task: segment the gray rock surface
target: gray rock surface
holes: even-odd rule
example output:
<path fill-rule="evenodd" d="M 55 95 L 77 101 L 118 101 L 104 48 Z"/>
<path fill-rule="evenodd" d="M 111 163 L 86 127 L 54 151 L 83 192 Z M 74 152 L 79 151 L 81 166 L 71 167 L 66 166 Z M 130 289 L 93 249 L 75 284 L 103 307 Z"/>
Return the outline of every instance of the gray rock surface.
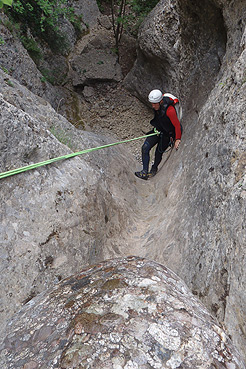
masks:
<path fill-rule="evenodd" d="M 69 0 L 68 2 L 73 8 L 77 16 L 82 16 L 83 23 L 87 25 L 90 28 L 94 27 L 97 23 L 98 19 L 100 16 L 100 14 L 96 0 L 91 0 L 87 1 L 83 0 L 73 1 L 74 0 Z"/>
<path fill-rule="evenodd" d="M 92 153 L 54 164 L 1 180 L 1 221 L 0 225 L 1 251 L 1 323 L 24 303 L 43 290 L 87 264 L 102 260 L 112 252 L 112 245 L 107 241 L 111 238 L 117 238 L 128 222 L 130 213 L 134 211 L 130 205 L 136 189 L 133 185 L 135 176 L 126 171 L 126 167 L 132 160 L 127 152 L 118 147 Z M 109 143 L 109 138 L 78 130 L 53 110 L 49 103 L 32 93 L 0 70 L 1 114 L 0 168 L 1 172 L 60 156 L 72 152 Z"/>
<path fill-rule="evenodd" d="M 16 79 L 23 85 L 27 87 L 32 92 L 41 96 L 45 94 L 48 89 L 52 91 L 52 87 L 46 82 L 42 82 L 42 75 L 37 68 L 36 64 L 34 62 L 30 57 L 28 53 L 16 36 L 12 34 L 5 24 L 9 22 L 8 18 L 3 14 L 5 13 L 0 13 L 0 31 L 2 40 L 0 56 L 0 65 L 1 69 L 11 76 Z"/>
<path fill-rule="evenodd" d="M 46 77 L 43 76 L 37 66 L 31 58 L 15 33 L 12 34 L 6 25 L 9 21 L 7 17 L 2 13 L 0 13 L 0 31 L 2 40 L 0 56 L 0 68 L 10 76 L 19 81 L 22 85 L 27 87 L 32 92 L 48 101 L 56 108 L 58 105 L 60 100 L 66 96 L 66 92 L 60 88 L 58 89 L 47 81 L 47 72 L 55 80 L 60 81 L 64 81 L 64 76 L 67 72 L 67 64 L 64 57 L 60 55 L 51 55 L 51 51 L 46 48 L 40 49 L 45 55 L 45 59 L 40 62 L 41 70 L 45 70 Z"/>
<path fill-rule="evenodd" d="M 1 346 L 0 364 L 2 369 L 35 368 L 43 369 L 62 368 L 104 368 L 126 369 L 177 368 L 193 368 L 245 369 L 242 360 L 223 330 L 205 308 L 191 293 L 182 281 L 168 269 L 157 263 L 134 257 L 110 260 L 87 268 L 58 284 L 53 288 L 35 298 L 18 313 L 7 327 Z"/>
<path fill-rule="evenodd" d="M 246 281 L 244 252 L 246 241 L 245 227 L 246 221 L 245 130 L 246 79 L 245 74 L 246 51 L 245 46 L 245 4 L 241 1 L 235 1 L 232 5 L 225 1 L 196 3 L 182 0 L 173 2 L 161 1 L 149 16 L 141 29 L 139 37 L 139 55 L 134 68 L 126 80 L 130 89 L 146 100 L 147 93 L 150 89 L 158 87 L 178 95 L 183 103 L 184 113 L 183 126 L 184 132 L 180 150 L 176 153 L 172 153 L 166 165 L 152 181 L 156 189 L 152 209 L 148 211 L 146 222 L 142 223 L 142 240 L 136 248 L 136 254 L 155 259 L 167 265 L 181 276 L 192 290 L 226 326 L 235 343 L 245 356 L 246 339 L 245 330 L 246 302 L 245 285 Z"/>
<path fill-rule="evenodd" d="M 65 19 L 60 19 L 60 29 L 61 35 L 65 35 L 66 39 L 63 46 L 61 45 L 52 51 L 49 46 L 29 34 L 30 38 L 33 40 L 40 51 L 40 55 L 35 59 L 36 65 L 30 57 L 27 51 L 18 39 L 17 34 L 11 33 L 7 26 L 10 21 L 2 12 L 0 16 L 1 23 L 0 28 L 2 40 L 0 58 L 0 68 L 12 77 L 16 79 L 34 93 L 48 101 L 55 110 L 59 108 L 61 113 L 71 122 L 75 125 L 78 121 L 82 121 L 81 116 L 84 112 L 83 106 L 81 106 L 81 96 L 75 91 L 74 86 L 84 87 L 93 84 L 100 84 L 121 81 L 123 77 L 122 72 L 115 49 L 115 44 L 110 17 L 100 15 L 96 2 L 75 1 L 70 3 L 74 6 L 75 13 L 79 16 L 82 16 L 81 25 L 83 32 L 78 41 L 74 28 L 70 22 Z M 122 52 L 121 62 L 124 74 L 128 72 L 134 60 L 134 56 L 132 50 L 135 49 L 135 39 L 133 43 L 132 37 L 124 37 L 123 47 L 126 53 L 132 53 L 128 61 Z"/>
<path fill-rule="evenodd" d="M 100 82 L 119 82 L 122 77 L 120 66 L 117 61 L 117 56 L 109 51 L 97 50 L 93 49 L 93 50 L 83 53 L 79 56 L 75 57 L 71 61 L 71 66 L 73 70 L 73 77 L 72 82 L 74 87 L 89 85 L 95 83 L 95 81 Z"/>
<path fill-rule="evenodd" d="M 28 174 L 29 181 L 22 175 L 1 183 L 2 229 L 3 292 L 4 314 L 9 316 L 24 302 L 88 262 L 96 262 L 104 258 L 132 254 L 158 261 L 174 270 L 187 284 L 192 291 L 223 324 L 245 359 L 246 336 L 245 315 L 245 243 L 246 206 L 245 149 L 245 61 L 245 5 L 243 1 L 227 2 L 223 0 L 196 2 L 184 0 L 160 2 L 143 25 L 139 35 L 138 59 L 133 70 L 126 79 L 125 85 L 145 102 L 150 89 L 159 87 L 180 96 L 184 110 L 184 133 L 179 151 L 165 154 L 159 173 L 150 181 L 144 183 L 133 179 L 132 173 L 136 165 L 125 153 L 116 151 L 74 159 L 74 167 L 64 162 Z M 0 87 L 2 94 L 1 150 L 3 170 L 68 151 L 71 142 L 74 150 L 106 142 L 104 138 L 74 129 L 42 99 L 30 94 L 9 76 L 2 74 Z M 133 116 L 128 103 L 118 110 L 111 90 L 112 101 L 108 99 L 108 90 L 100 101 L 95 101 L 105 85 L 84 86 L 84 98 L 93 102 L 84 113 L 84 118 L 97 123 L 97 131 L 101 132 L 103 126 L 126 137 L 140 127 L 139 115 L 143 120 L 149 115 L 137 104 Z M 70 59 L 93 49 L 103 50 L 112 41 L 105 36 L 102 40 L 92 32 L 79 43 Z M 83 174 L 90 185 L 87 190 L 79 168 L 83 168 Z M 7 126 L 8 137 L 2 132 L 3 123 Z M 129 132 L 124 132 L 124 125 L 131 126 Z M 50 134 L 50 128 L 63 144 Z M 118 89 L 117 96 L 125 96 Z M 103 27 L 109 30 L 109 26 L 102 22 Z M 77 108 L 72 100 L 71 106 Z"/>
<path fill-rule="evenodd" d="M 71 23 L 64 18 L 60 19 L 59 29 L 61 35 L 65 35 L 66 41 L 64 45 L 60 45 L 60 50 L 52 52 L 46 44 L 37 39 L 29 32 L 28 37 L 34 41 L 40 50 L 40 55 L 35 62 L 30 57 L 26 50 L 18 39 L 18 35 L 14 32 L 12 34 L 8 27 L 10 22 L 4 13 L 0 13 L 0 31 L 2 39 L 0 57 L 0 68 L 16 79 L 34 93 L 44 98 L 50 102 L 55 109 L 61 99 L 66 100 L 67 96 L 67 91 L 61 88 L 57 89 L 51 85 L 60 85 L 65 84 L 69 68 L 67 61 L 67 54 L 74 48 L 77 38 L 75 29 Z M 78 1 L 70 1 L 69 5 L 73 7 L 76 15 L 81 18 L 80 20 L 81 28 L 84 33 L 88 33 L 89 29 L 95 26 L 100 15 L 96 0 L 85 1 L 80 0 Z"/>
<path fill-rule="evenodd" d="M 69 63 L 71 67 L 71 72 L 69 76 L 72 80 L 73 87 L 80 86 L 91 85 L 96 83 L 109 82 L 119 82 L 122 78 L 122 74 L 120 65 L 118 61 L 118 57 L 114 50 L 115 46 L 115 43 L 112 30 L 108 30 L 104 27 L 100 27 L 94 29 L 91 33 L 85 36 L 78 42 L 69 59 Z"/>
<path fill-rule="evenodd" d="M 139 44 L 138 57 L 134 67 L 126 79 L 125 83 L 127 87 L 145 101 L 149 91 L 154 88 L 159 88 L 167 91 L 171 90 L 175 94 L 180 96 L 185 103 L 188 97 L 195 104 L 201 106 L 208 94 L 215 84 L 225 52 L 227 36 L 221 8 L 216 8 L 211 1 L 205 1 L 202 3 L 194 3 L 190 1 L 171 1 L 161 0 L 150 14 L 140 29 L 138 40 Z"/>

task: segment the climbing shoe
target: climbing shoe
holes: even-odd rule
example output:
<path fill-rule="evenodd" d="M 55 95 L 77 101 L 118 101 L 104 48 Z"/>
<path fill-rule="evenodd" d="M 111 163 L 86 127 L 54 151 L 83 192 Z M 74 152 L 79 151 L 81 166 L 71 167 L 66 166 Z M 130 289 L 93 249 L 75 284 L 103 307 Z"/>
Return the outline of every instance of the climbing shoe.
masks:
<path fill-rule="evenodd" d="M 151 178 L 155 176 L 157 172 L 157 168 L 153 168 L 153 166 L 148 174 L 148 178 Z"/>
<path fill-rule="evenodd" d="M 138 178 L 146 180 L 148 179 L 148 173 L 143 170 L 139 172 L 135 172 L 135 174 Z"/>

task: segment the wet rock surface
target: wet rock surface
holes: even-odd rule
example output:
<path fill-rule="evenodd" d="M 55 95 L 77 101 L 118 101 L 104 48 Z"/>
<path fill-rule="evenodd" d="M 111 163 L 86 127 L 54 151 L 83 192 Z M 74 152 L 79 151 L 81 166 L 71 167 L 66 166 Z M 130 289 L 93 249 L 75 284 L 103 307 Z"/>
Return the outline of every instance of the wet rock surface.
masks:
<path fill-rule="evenodd" d="M 191 293 L 183 282 L 172 272 L 158 263 L 135 257 L 110 260 L 84 269 L 79 273 L 64 280 L 51 289 L 30 301 L 12 320 L 6 329 L 1 347 L 0 365 L 2 369 L 22 368 L 45 369 L 59 368 L 63 369 L 88 368 L 146 369 L 157 368 L 198 368 L 243 369 L 245 366 L 225 333 L 204 307 Z"/>

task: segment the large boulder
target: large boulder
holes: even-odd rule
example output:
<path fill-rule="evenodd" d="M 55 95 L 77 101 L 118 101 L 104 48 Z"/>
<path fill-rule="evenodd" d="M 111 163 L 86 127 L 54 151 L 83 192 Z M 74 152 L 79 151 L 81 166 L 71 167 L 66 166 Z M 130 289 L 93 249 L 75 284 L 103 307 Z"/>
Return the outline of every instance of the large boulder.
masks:
<path fill-rule="evenodd" d="M 116 369 L 191 368 L 245 369 L 242 359 L 231 343 L 227 335 L 205 308 L 191 293 L 182 281 L 168 269 L 157 263 L 134 257 L 127 258 L 110 260 L 89 267 L 59 283 L 53 288 L 36 297 L 9 321 L 2 341 L 0 361 L 1 368 L 64 369 L 81 368 Z"/>
<path fill-rule="evenodd" d="M 113 31 L 108 29 L 104 26 L 100 26 L 94 29 L 91 33 L 85 36 L 78 42 L 74 51 L 69 57 L 69 61 L 71 68 L 70 79 L 71 77 L 73 86 L 78 87 L 82 87 L 90 85 L 95 85 L 96 83 L 109 82 L 119 82 L 122 78 L 122 74 L 120 65 L 118 61 L 118 57 L 115 51 L 115 41 L 113 37 Z"/>
<path fill-rule="evenodd" d="M 117 55 L 110 51 L 92 49 L 92 50 L 87 51 L 78 56 L 73 57 L 71 61 L 71 66 L 73 70 L 73 77 L 72 82 L 74 87 L 83 87 L 86 85 L 91 85 L 96 82 L 118 82 L 121 80 L 122 76 L 120 65 L 119 66 Z"/>

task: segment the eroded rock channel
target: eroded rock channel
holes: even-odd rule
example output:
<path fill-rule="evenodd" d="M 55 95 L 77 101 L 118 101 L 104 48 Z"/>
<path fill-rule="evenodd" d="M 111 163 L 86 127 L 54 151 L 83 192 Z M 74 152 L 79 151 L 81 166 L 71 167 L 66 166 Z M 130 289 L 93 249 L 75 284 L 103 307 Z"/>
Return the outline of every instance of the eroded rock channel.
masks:
<path fill-rule="evenodd" d="M 133 175 L 139 166 L 141 141 L 135 145 L 118 146 L 58 163 L 1 181 L 1 264 L 2 368 L 94 368 L 179 368 L 244 368 L 246 338 L 245 333 L 245 226 L 246 222 L 245 135 L 245 85 L 246 39 L 244 5 L 241 1 L 228 2 L 220 0 L 206 1 L 202 5 L 188 1 L 160 1 L 139 30 L 137 60 L 126 76 L 122 74 L 114 56 L 104 60 L 104 49 L 111 45 L 108 19 L 103 17 L 95 28 L 76 44 L 68 59 L 73 67 L 63 88 L 41 82 L 36 67 L 22 47 L 1 24 L 1 30 L 6 41 L 0 59 L 2 64 L 16 60 L 16 53 L 26 61 L 10 74 L 0 70 L 1 172 L 10 169 L 118 140 L 142 135 L 142 130 L 147 131 L 152 112 L 144 103 L 149 90 L 154 87 L 175 93 L 182 101 L 184 110 L 182 143 L 179 151 L 165 154 L 160 170 L 154 179 L 143 183 Z M 92 56 L 98 69 L 96 77 L 90 68 L 83 74 L 78 66 L 85 61 L 84 54 Z M 110 81 L 100 80 L 100 65 L 96 59 L 97 55 L 104 61 L 110 63 Z M 97 9 L 92 23 L 94 28 L 98 13 Z M 111 70 L 116 62 L 115 73 Z"/>

